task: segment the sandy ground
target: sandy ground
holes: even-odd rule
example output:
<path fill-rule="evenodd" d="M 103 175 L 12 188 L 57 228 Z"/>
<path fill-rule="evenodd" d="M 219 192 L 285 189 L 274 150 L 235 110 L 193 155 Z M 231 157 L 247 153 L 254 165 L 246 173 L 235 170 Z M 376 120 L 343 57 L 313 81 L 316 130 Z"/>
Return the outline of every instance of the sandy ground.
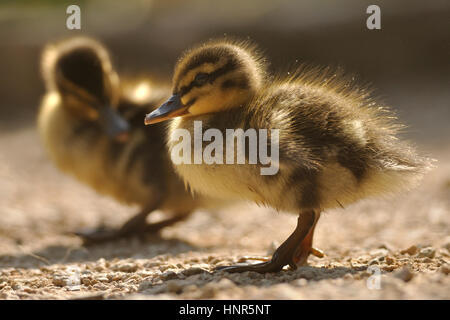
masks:
<path fill-rule="evenodd" d="M 245 261 L 245 256 L 256 257 L 267 256 L 289 235 L 295 226 L 296 217 L 245 204 L 215 212 L 197 211 L 187 220 L 165 230 L 159 235 L 151 235 L 144 239 L 131 239 L 85 248 L 77 238 L 69 235 L 70 231 L 103 223 L 114 227 L 136 212 L 136 208 L 124 207 L 99 195 L 56 170 L 45 155 L 33 128 L 2 133 L 0 137 L 0 294 L 0 299 L 65 299 L 69 298 L 146 299 L 371 299 L 450 299 L 450 147 L 446 146 L 435 150 L 432 155 L 439 160 L 438 168 L 428 175 L 421 187 L 414 191 L 387 201 L 369 201 L 325 213 L 317 225 L 315 245 L 326 252 L 325 258 L 310 257 L 310 266 L 264 275 L 255 273 L 231 274 L 211 271 L 216 266 Z"/>

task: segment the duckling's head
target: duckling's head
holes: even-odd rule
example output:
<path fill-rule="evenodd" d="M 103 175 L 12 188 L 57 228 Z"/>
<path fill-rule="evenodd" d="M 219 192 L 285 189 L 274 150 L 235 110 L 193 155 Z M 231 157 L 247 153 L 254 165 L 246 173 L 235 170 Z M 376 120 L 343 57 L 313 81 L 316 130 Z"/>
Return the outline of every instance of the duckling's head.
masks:
<path fill-rule="evenodd" d="M 251 44 L 226 41 L 212 41 L 186 52 L 178 61 L 175 67 L 173 79 L 173 94 L 166 103 L 148 115 L 145 120 L 146 124 L 156 123 L 178 116 L 193 116 L 218 112 L 244 105 L 262 85 L 265 75 L 265 67 L 262 59 Z"/>
<path fill-rule="evenodd" d="M 128 123 L 118 115 L 115 109 L 118 102 L 119 86 L 119 79 L 111 64 L 107 50 L 99 43 L 93 39 L 82 37 L 76 37 L 46 47 L 43 52 L 42 63 L 43 76 L 49 91 L 57 91 L 61 97 L 63 107 L 68 108 L 72 114 L 82 119 L 93 121 L 99 121 L 106 133 L 112 137 L 122 137 L 128 130 Z"/>

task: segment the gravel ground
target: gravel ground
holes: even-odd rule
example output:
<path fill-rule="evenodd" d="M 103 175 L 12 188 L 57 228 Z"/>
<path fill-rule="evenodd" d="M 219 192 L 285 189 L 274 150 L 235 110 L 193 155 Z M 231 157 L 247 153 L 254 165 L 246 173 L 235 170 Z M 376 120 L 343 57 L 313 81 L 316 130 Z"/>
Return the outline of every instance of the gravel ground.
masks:
<path fill-rule="evenodd" d="M 70 231 L 102 224 L 116 226 L 136 212 L 136 208 L 123 207 L 111 200 L 101 196 L 57 171 L 47 159 L 33 128 L 0 134 L 0 289 L 0 299 L 287 299 L 450 299 L 450 146 L 441 146 L 432 153 L 439 161 L 438 167 L 428 175 L 421 187 L 407 194 L 385 201 L 365 201 L 347 208 L 326 212 L 317 225 L 315 246 L 325 251 L 325 258 L 311 257 L 309 266 L 265 275 L 255 273 L 229 274 L 212 271 L 213 267 L 267 256 L 292 232 L 297 217 L 245 204 L 215 212 L 198 211 L 187 220 L 165 230 L 159 235 L 149 235 L 145 240 L 136 238 L 85 248 L 77 238 L 70 235 Z M 151 218 L 161 218 L 160 213 Z"/>

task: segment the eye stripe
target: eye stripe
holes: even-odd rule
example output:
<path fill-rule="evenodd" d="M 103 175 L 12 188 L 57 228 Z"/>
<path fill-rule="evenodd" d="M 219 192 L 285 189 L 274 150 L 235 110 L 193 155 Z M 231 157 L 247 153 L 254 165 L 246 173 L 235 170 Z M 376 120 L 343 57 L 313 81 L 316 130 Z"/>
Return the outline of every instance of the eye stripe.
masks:
<path fill-rule="evenodd" d="M 180 98 L 184 96 L 186 94 L 194 87 L 195 83 L 195 81 L 193 81 L 187 86 L 183 86 L 180 90 L 179 92 Z"/>
<path fill-rule="evenodd" d="M 231 60 L 227 62 L 224 66 L 208 74 L 208 81 L 205 83 L 213 83 L 217 78 L 226 74 L 236 69 L 237 68 L 237 64 L 236 62 Z M 191 90 L 195 87 L 200 87 L 204 85 L 198 86 L 195 80 L 195 78 L 189 85 L 185 86 L 182 87 L 179 92 L 180 96 L 181 97 L 188 93 Z"/>

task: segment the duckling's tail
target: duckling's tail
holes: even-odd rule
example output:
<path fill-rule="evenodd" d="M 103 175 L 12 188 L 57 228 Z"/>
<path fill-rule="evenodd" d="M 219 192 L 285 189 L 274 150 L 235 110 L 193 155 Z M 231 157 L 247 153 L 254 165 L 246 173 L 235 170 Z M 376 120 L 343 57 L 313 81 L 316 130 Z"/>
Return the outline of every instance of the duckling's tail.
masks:
<path fill-rule="evenodd" d="M 426 156 L 419 155 L 413 146 L 403 142 L 396 141 L 395 145 L 390 148 L 385 145 L 382 152 L 378 153 L 375 159 L 376 161 L 373 166 L 369 189 L 373 189 L 373 193 L 385 195 L 406 191 L 418 186 L 426 173 L 434 168 L 436 160 Z"/>

